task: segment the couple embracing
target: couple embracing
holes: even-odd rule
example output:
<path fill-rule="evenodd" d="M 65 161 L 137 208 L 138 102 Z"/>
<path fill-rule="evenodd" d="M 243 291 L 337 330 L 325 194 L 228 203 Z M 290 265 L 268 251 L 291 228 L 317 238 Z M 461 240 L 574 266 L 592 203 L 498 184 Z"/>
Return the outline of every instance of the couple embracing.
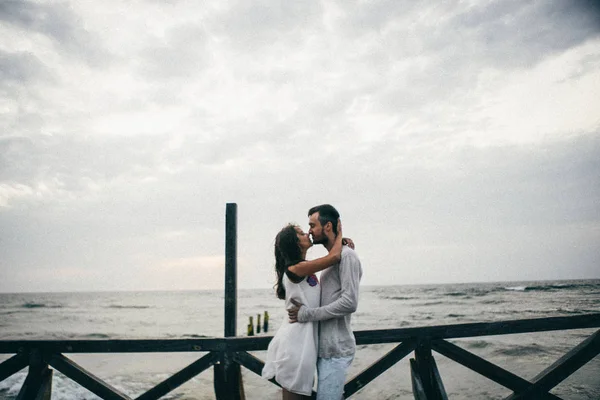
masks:
<path fill-rule="evenodd" d="M 283 399 L 311 399 L 315 370 L 318 377 L 317 400 L 342 400 L 347 370 L 353 360 L 356 346 L 351 327 L 351 314 L 357 309 L 360 279 L 362 275 L 361 264 L 350 239 L 344 239 L 338 211 L 331 205 L 325 204 L 309 209 L 309 231 L 305 234 L 300 227 L 291 224 L 283 228 L 277 235 L 275 241 L 275 267 L 277 275 L 276 292 L 278 298 L 284 300 L 288 315 L 270 343 L 262 376 L 268 379 L 274 378 L 283 387 Z M 307 251 L 314 243 L 323 245 L 329 252 L 326 256 L 310 261 L 305 260 Z M 315 273 L 323 270 L 319 280 Z"/>

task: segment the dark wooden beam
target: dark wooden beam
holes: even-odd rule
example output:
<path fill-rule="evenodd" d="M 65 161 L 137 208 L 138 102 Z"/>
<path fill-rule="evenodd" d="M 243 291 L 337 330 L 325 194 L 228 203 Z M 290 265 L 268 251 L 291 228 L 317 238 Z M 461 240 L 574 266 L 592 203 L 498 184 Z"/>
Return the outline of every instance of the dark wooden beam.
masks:
<path fill-rule="evenodd" d="M 247 369 L 262 377 L 262 370 L 264 366 L 264 362 L 256 357 L 244 351 L 239 351 L 234 354 L 234 361 L 243 366 Z M 281 385 L 273 378 L 269 380 L 269 381 L 277 386 L 281 387 Z"/>
<path fill-rule="evenodd" d="M 233 354 L 233 360 L 237 363 L 243 366 L 252 372 L 260 376 L 261 376 L 265 363 L 261 360 L 254 356 L 244 351 L 239 351 Z"/>
<path fill-rule="evenodd" d="M 247 337 L 225 338 L 224 340 L 226 343 L 226 348 L 232 351 L 253 351 L 266 350 L 269 344 L 273 337 L 271 336 L 257 336 L 253 337 Z"/>
<path fill-rule="evenodd" d="M 423 383 L 420 376 L 418 367 L 415 359 L 411 357 L 410 362 L 411 379 L 413 394 L 415 400 L 434 400 L 432 399 L 428 399 L 427 395 L 425 391 Z"/>
<path fill-rule="evenodd" d="M 232 353 L 226 352 L 224 360 L 218 364 L 214 364 L 214 384 L 215 396 L 217 400 L 245 400 L 245 395 L 240 365 L 234 362 Z"/>
<path fill-rule="evenodd" d="M 386 354 L 344 385 L 344 394 L 345 398 L 349 397 L 354 394 L 387 370 L 405 357 L 414 350 L 416 343 L 413 341 L 408 341 L 400 344 Z"/>
<path fill-rule="evenodd" d="M 51 400 L 52 386 L 53 370 L 45 367 L 40 373 L 39 379 L 33 379 L 38 382 L 32 384 L 32 380 L 29 375 L 22 386 L 16 400 Z"/>
<path fill-rule="evenodd" d="M 105 400 L 131 400 L 131 398 L 124 394 L 119 392 L 118 390 L 95 376 L 68 358 L 61 354 L 56 354 L 49 360 L 49 364 L 54 368 L 59 371 L 91 392 Z"/>
<path fill-rule="evenodd" d="M 421 339 L 418 343 L 415 349 L 415 358 L 414 367 L 416 368 L 415 373 L 418 374 L 419 380 L 428 400 L 447 400 L 447 396 L 434 359 L 431 348 L 431 342 L 427 339 Z"/>
<path fill-rule="evenodd" d="M 0 341 L 0 354 L 6 354 L 23 352 L 26 353 L 34 349 L 38 349 L 46 353 L 135 353 L 174 352 L 195 352 L 220 351 L 225 348 L 225 341 L 221 338 L 202 338 L 200 339 L 170 339 L 116 340 L 38 340 Z"/>
<path fill-rule="evenodd" d="M 431 343 L 432 349 L 448 358 L 497 383 L 513 391 L 519 391 L 524 390 L 530 386 L 530 382 L 458 346 L 452 343 L 442 340 L 438 340 Z M 559 397 L 548 393 L 544 398 L 557 400 Z"/>
<path fill-rule="evenodd" d="M 212 366 L 217 360 L 216 354 L 211 352 L 176 373 L 154 387 L 143 394 L 136 398 L 136 400 L 153 400 L 158 399 L 177 388 L 183 384 Z"/>
<path fill-rule="evenodd" d="M 225 245 L 225 298 L 224 324 L 225 322 L 224 333 L 224 337 L 235 337 L 237 334 L 237 246 L 237 204 L 233 203 L 226 203 L 226 210 Z"/>
<path fill-rule="evenodd" d="M 224 323 L 224 335 L 227 339 L 237 336 L 237 204 L 233 203 L 226 203 L 225 268 Z M 233 357 L 232 350 L 221 351 L 220 362 L 214 366 L 214 387 L 217 400 L 245 400 L 245 395 L 243 387 L 241 370 L 239 364 L 233 362 Z"/>
<path fill-rule="evenodd" d="M 16 400 L 49 400 L 51 393 L 52 372 L 44 361 L 41 352 L 36 350 L 29 354 L 29 368 L 27 376 L 20 390 Z"/>
<path fill-rule="evenodd" d="M 0 382 L 7 378 L 26 367 L 28 364 L 28 360 L 25 355 L 20 353 L 15 355 L 8 359 L 0 363 Z"/>
<path fill-rule="evenodd" d="M 431 377 L 433 386 L 435 391 L 439 397 L 440 400 L 448 400 L 448 397 L 436 363 L 434 358 L 432 356 L 431 363 Z"/>
<path fill-rule="evenodd" d="M 161 352 L 193 352 L 222 351 L 227 348 L 232 351 L 245 350 L 266 350 L 272 336 L 248 337 L 152 340 L 21 340 L 0 340 L 0 354 L 15 354 L 37 348 L 49 353 L 110 353 Z M 389 343 L 397 343 L 422 337 L 434 339 L 472 337 L 574 329 L 591 328 L 600 328 L 600 313 L 575 316 L 503 321 L 487 323 L 476 323 L 408 328 L 354 331 L 354 334 L 358 345 Z"/>
<path fill-rule="evenodd" d="M 523 391 L 512 395 L 507 398 L 511 400 L 520 399 L 534 398 L 541 393 L 546 393 L 572 374 L 600 353 L 600 331 L 597 331 L 558 360 L 539 374 L 533 380 L 533 384 Z"/>
<path fill-rule="evenodd" d="M 415 338 L 424 337 L 435 339 L 470 337 L 525 333 L 547 331 L 592 328 L 600 328 L 600 313 L 573 316 L 541 318 L 478 323 L 472 323 L 423 327 L 356 331 L 354 334 L 358 345 L 385 343 L 396 343 Z"/>

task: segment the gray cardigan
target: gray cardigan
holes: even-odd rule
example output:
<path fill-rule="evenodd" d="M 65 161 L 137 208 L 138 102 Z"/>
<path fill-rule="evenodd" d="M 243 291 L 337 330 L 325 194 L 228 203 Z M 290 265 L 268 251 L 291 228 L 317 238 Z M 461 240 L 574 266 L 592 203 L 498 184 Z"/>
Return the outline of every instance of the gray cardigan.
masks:
<path fill-rule="evenodd" d="M 362 274 L 362 269 L 360 261 L 355 251 L 345 245 L 342 250 L 341 261 L 325 270 L 321 274 L 321 307 L 313 308 L 302 306 L 298 312 L 298 322 L 319 321 L 319 358 L 343 357 L 353 355 L 356 347 L 355 339 L 351 329 L 351 314 L 356 311 L 358 305 L 359 285 Z"/>

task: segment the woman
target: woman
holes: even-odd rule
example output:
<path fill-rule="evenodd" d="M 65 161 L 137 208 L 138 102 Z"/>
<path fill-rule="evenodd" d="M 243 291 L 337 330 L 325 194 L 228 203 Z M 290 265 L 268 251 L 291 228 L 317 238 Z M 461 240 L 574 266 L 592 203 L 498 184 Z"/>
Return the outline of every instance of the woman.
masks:
<path fill-rule="evenodd" d="M 277 235 L 275 241 L 275 251 L 277 282 L 275 286 L 277 297 L 285 301 L 286 310 L 293 307 L 292 298 L 312 308 L 320 306 L 320 286 L 317 278 L 314 274 L 340 261 L 342 245 L 347 239 L 342 239 L 341 221 L 338 221 L 338 230 L 335 244 L 326 256 L 310 261 L 305 260 L 306 252 L 312 245 L 309 236 L 299 227 L 291 224 L 283 228 Z M 262 374 L 263 378 L 274 379 L 283 387 L 283 400 L 296 399 L 310 399 L 313 387 L 317 356 L 317 324 L 312 322 L 290 324 L 286 313 L 283 323 L 268 346 L 267 359 Z"/>

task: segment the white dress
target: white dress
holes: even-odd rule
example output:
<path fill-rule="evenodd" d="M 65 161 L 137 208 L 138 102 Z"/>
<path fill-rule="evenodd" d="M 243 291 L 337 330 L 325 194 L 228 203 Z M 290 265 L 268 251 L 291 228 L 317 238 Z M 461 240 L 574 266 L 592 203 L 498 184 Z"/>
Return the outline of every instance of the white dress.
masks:
<path fill-rule="evenodd" d="M 291 392 L 311 396 L 316 369 L 318 340 L 317 323 L 312 322 L 298 323 L 290 323 L 286 312 L 283 322 L 268 346 L 267 358 L 261 376 L 267 379 L 274 378 L 282 387 Z M 285 306 L 286 310 L 294 306 L 289 299 L 293 298 L 313 309 L 320 305 L 320 284 L 316 276 L 312 275 L 295 284 L 284 273 L 283 282 L 286 292 Z"/>

